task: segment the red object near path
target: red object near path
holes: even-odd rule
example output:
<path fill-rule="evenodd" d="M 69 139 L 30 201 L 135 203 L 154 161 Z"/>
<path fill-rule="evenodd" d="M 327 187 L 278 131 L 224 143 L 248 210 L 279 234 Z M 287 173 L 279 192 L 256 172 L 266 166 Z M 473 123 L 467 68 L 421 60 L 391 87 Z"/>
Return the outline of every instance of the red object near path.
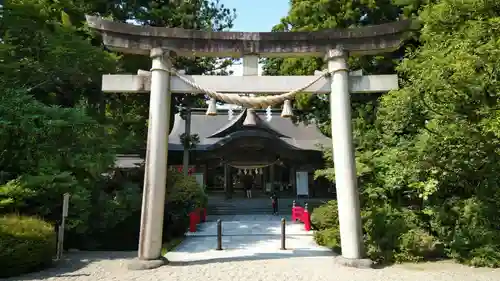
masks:
<path fill-rule="evenodd" d="M 304 227 L 306 231 L 310 231 L 311 229 L 310 213 L 304 207 L 296 206 L 294 207 L 292 207 L 292 221 L 302 221 L 300 222 L 304 223 Z"/>
<path fill-rule="evenodd" d="M 199 212 L 196 212 L 194 211 L 190 213 L 189 214 L 190 221 L 189 226 L 189 231 L 192 232 L 196 232 L 197 226 L 197 225 L 200 221 L 200 219 Z"/>
<path fill-rule="evenodd" d="M 206 221 L 207 214 L 207 210 L 204 208 L 198 208 L 189 213 L 189 232 L 196 232 L 198 224 Z"/>
<path fill-rule="evenodd" d="M 309 231 L 311 230 L 311 226 L 310 215 L 307 209 L 303 212 L 302 221 L 304 223 L 305 231 Z"/>

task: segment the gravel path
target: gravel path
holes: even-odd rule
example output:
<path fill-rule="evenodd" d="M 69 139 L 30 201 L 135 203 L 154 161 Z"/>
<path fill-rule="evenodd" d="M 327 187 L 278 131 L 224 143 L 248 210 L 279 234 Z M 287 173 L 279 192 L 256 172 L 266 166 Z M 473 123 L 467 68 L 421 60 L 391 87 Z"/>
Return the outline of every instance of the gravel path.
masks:
<path fill-rule="evenodd" d="M 489 280 L 496 281 L 500 280 L 500 270 L 467 267 L 449 262 L 399 265 L 377 269 L 357 269 L 344 267 L 334 264 L 332 257 L 323 256 L 243 261 L 213 262 L 208 261 L 193 265 L 168 265 L 157 269 L 146 271 L 130 271 L 125 268 L 129 259 L 135 256 L 136 252 L 79 252 L 67 254 L 67 260 L 52 269 L 6 280 L 12 281 L 41 280 L 66 281 L 157 281 L 239 281 L 248 280 L 257 281 L 266 280 L 279 281 L 283 280 L 290 281 L 308 280 L 317 281 L 327 280 L 364 281 L 378 280 L 383 281 L 429 281 L 433 280 L 446 281 L 481 281 Z"/>
<path fill-rule="evenodd" d="M 500 281 L 500 269 L 472 268 L 448 262 L 397 265 L 378 269 L 358 269 L 341 266 L 335 263 L 333 254 L 329 249 L 319 246 L 313 241 L 312 232 L 306 232 L 300 224 L 287 223 L 287 238 L 285 251 L 280 250 L 280 218 L 273 216 L 241 216 L 232 220 L 225 218 L 223 225 L 223 251 L 215 251 L 216 243 L 216 228 L 213 222 L 201 225 L 196 233 L 191 233 L 181 245 L 166 255 L 171 264 L 153 270 L 143 271 L 131 271 L 127 269 L 128 262 L 136 256 L 136 252 L 73 252 L 65 255 L 66 259 L 52 269 L 6 280 L 13 281 L 43 280 L 62 281 L 214 281 L 259 281 L 263 280 L 282 281 L 321 281 L 325 280 L 354 281 L 434 281 Z"/>

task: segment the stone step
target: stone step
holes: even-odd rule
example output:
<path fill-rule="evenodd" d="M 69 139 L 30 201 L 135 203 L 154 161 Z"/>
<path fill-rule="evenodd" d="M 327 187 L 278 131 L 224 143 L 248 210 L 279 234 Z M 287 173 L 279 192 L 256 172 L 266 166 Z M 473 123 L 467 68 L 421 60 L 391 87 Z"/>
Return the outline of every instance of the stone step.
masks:
<path fill-rule="evenodd" d="M 227 213 L 236 212 L 240 214 L 248 213 L 250 214 L 254 213 L 271 212 L 272 208 L 270 207 L 268 208 L 209 208 L 208 207 L 207 212 L 215 213 L 214 212 L 220 213 L 224 212 Z M 289 208 L 278 208 L 278 211 L 283 212 L 291 213 L 291 209 Z"/>
<path fill-rule="evenodd" d="M 207 209 L 207 213 L 209 214 L 220 215 L 238 215 L 251 214 L 249 215 L 256 214 L 268 214 L 272 213 L 272 208 L 270 207 L 268 208 L 211 208 Z M 291 213 L 291 209 L 289 208 L 279 208 L 278 211 L 280 213 Z"/>
<path fill-rule="evenodd" d="M 210 198 L 208 203 L 207 212 L 214 215 L 242 215 L 247 214 L 251 215 L 268 214 L 272 212 L 272 206 L 270 200 L 266 198 L 243 199 L 243 198 L 232 199 Z M 278 210 L 279 214 L 291 214 L 291 210 L 294 200 L 289 198 L 279 199 Z M 311 211 L 317 206 L 321 205 L 322 202 L 318 201 L 308 202 L 309 211 Z M 303 206 L 305 204 L 304 200 L 298 200 L 298 204 Z"/>

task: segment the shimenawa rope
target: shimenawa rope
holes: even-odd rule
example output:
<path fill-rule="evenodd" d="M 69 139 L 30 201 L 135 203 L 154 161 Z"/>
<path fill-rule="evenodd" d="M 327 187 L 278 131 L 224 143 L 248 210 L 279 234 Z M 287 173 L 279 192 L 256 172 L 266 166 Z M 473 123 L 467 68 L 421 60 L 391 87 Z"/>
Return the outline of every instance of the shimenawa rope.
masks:
<path fill-rule="evenodd" d="M 192 81 L 191 81 L 182 74 L 171 68 L 170 72 L 180 78 L 184 82 L 192 87 L 201 91 L 205 93 L 210 97 L 230 104 L 234 104 L 249 108 L 263 108 L 274 105 L 282 103 L 286 100 L 292 100 L 296 94 L 306 89 L 318 81 L 322 78 L 331 74 L 330 72 L 324 71 L 323 70 L 322 74 L 317 76 L 311 81 L 304 86 L 286 93 L 277 95 L 258 96 L 256 97 L 241 96 L 232 94 L 227 94 L 219 93 L 215 91 L 208 89 L 204 88 Z"/>

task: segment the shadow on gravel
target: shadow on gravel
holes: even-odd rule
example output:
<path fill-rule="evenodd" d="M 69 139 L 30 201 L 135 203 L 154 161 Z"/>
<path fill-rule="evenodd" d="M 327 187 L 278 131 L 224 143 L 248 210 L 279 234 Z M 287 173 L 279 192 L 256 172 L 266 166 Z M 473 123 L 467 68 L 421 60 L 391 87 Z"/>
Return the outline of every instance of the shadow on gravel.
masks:
<path fill-rule="evenodd" d="M 263 260 L 270 260 L 283 259 L 303 257 L 317 257 L 328 256 L 333 257 L 338 256 L 333 252 L 317 251 L 313 254 L 309 249 L 304 250 L 298 249 L 293 249 L 293 254 L 287 253 L 279 254 L 281 253 L 257 253 L 250 255 L 241 256 L 233 257 L 226 257 L 207 259 L 203 260 L 185 261 L 169 261 L 168 266 L 179 266 L 198 265 L 202 265 L 215 263 L 238 262 L 250 261 Z"/>
<path fill-rule="evenodd" d="M 0 279 L 3 281 L 19 281 L 42 280 L 57 277 L 76 278 L 81 277 L 90 276 L 91 272 L 76 272 L 91 263 L 103 260 L 132 259 L 137 255 L 137 251 L 129 252 L 120 252 L 82 251 L 83 252 L 65 253 L 61 261 L 55 262 L 53 266 L 44 270 L 23 275 L 4 279 Z"/>

